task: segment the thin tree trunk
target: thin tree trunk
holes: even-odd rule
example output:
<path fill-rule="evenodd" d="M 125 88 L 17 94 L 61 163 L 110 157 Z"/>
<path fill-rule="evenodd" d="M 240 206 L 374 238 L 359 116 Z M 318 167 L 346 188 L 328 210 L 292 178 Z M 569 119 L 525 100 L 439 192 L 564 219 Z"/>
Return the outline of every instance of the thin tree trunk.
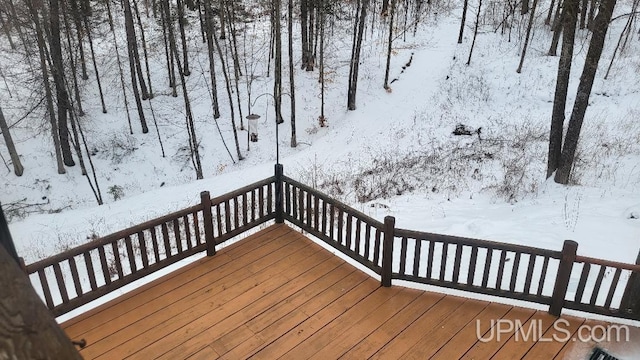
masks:
<path fill-rule="evenodd" d="M 173 54 L 180 78 L 185 106 L 186 118 L 186 122 L 189 138 L 189 142 L 191 153 L 190 153 L 196 174 L 197 179 L 203 179 L 203 173 L 199 151 L 199 141 L 198 143 L 190 102 L 186 85 L 186 81 L 183 68 L 179 56 L 178 57 L 175 35 L 171 27 L 168 32 L 170 45 L 173 50 Z M 170 19 L 170 11 L 168 2 L 163 2 L 165 15 L 164 15 L 168 23 Z"/>
<path fill-rule="evenodd" d="M 188 58 L 188 48 L 185 31 L 184 24 L 186 20 L 184 16 L 184 5 L 182 0 L 177 0 L 178 20 L 179 27 L 182 47 L 182 52 L 184 64 L 183 73 L 184 76 L 190 76 L 190 70 Z M 224 12 L 223 7 L 219 11 Z"/>
<path fill-rule="evenodd" d="M 106 1 L 108 19 L 110 26 L 115 52 L 119 73 L 120 82 L 124 101 L 126 115 L 129 129 L 131 134 L 133 134 L 133 131 L 128 99 L 125 83 L 124 77 L 124 73 L 121 59 L 119 53 L 118 44 L 113 24 L 113 18 L 110 3 L 109 1 Z"/>
<path fill-rule="evenodd" d="M 210 78 L 211 78 L 213 116 L 217 120 L 220 116 L 218 99 L 216 75 L 214 56 L 215 46 L 213 37 L 214 35 L 213 11 L 209 1 L 204 1 L 205 13 L 205 23 L 206 29 L 205 33 L 207 44 L 209 63 Z"/>
<path fill-rule="evenodd" d="M 76 29 L 78 41 L 78 48 L 80 56 L 80 61 L 82 73 L 82 79 L 86 80 L 89 78 L 87 73 L 83 42 L 82 39 L 83 29 L 82 16 L 78 7 L 77 0 L 69 0 L 69 4 L 71 7 L 71 11 Z"/>
<path fill-rule="evenodd" d="M 518 74 L 521 73 L 522 68 L 526 54 L 526 53 L 530 39 L 530 36 L 533 23 L 538 0 L 534 0 L 532 6 L 530 10 L 530 15 L 525 37 L 525 41 L 523 47 L 520 60 L 518 67 L 516 71 Z"/>
<path fill-rule="evenodd" d="M 77 74 L 76 62 L 75 64 L 73 53 L 73 48 L 71 40 L 71 28 L 68 20 L 66 8 L 63 11 L 63 18 L 65 26 L 65 30 L 67 43 L 67 51 L 70 55 L 68 56 L 70 61 L 73 84 L 74 95 L 80 117 L 84 115 L 78 84 L 77 77 L 76 72 Z"/>
<path fill-rule="evenodd" d="M 348 89 L 348 110 L 356 110 L 356 105 L 357 83 L 361 49 L 367 11 L 369 4 L 369 0 L 363 0 L 361 5 L 359 18 L 356 26 L 357 30 L 357 36 L 354 40 L 354 44 L 352 50 L 352 54 L 350 64 L 350 71 Z"/>
<path fill-rule="evenodd" d="M 89 42 L 93 65 L 100 97 L 102 108 L 102 113 L 107 113 L 105 102 L 99 74 L 93 42 L 91 33 L 91 29 L 86 16 L 84 18 L 84 28 Z"/>
<path fill-rule="evenodd" d="M 131 9 L 129 0 L 124 0 L 125 20 L 126 25 L 125 28 L 127 35 L 127 42 L 130 73 L 132 85 L 132 89 L 143 133 L 148 133 L 148 128 L 138 87 L 136 75 L 137 73 L 135 58 L 135 41 L 132 39 L 135 38 L 135 33 L 133 33 L 133 22 Z"/>
<path fill-rule="evenodd" d="M 320 127 L 326 127 L 325 106 L 325 74 L 324 51 L 325 32 L 326 20 L 326 12 L 324 6 L 324 0 L 320 0 L 322 5 L 321 10 L 320 19 L 321 17 L 320 40 L 320 59 L 319 70 L 321 89 L 321 111 L 319 119 L 319 123 Z"/>
<path fill-rule="evenodd" d="M 464 0 L 463 6 L 463 10 L 462 15 L 457 44 L 461 44 L 463 39 L 463 34 L 465 26 L 466 18 L 468 7 L 468 0 Z"/>
<path fill-rule="evenodd" d="M 561 184 L 567 184 L 569 181 L 577 147 L 580 133 L 598 65 L 602 52 L 608 28 L 616 2 L 616 0 L 601 0 L 598 12 L 593 23 L 594 26 L 590 44 L 586 56 L 584 68 L 580 78 L 577 93 L 566 134 L 559 165 L 554 178 L 554 181 Z"/>
<path fill-rule="evenodd" d="M 215 34 L 212 34 L 215 45 L 220 59 L 226 87 L 231 115 L 232 130 L 234 135 L 234 140 L 235 142 L 237 155 L 239 160 L 243 160 L 244 158 L 240 152 L 240 148 L 235 121 L 235 115 L 233 106 L 233 100 L 231 88 L 230 81 L 226 65 L 224 61 L 224 56 L 218 40 L 215 36 Z"/>
<path fill-rule="evenodd" d="M 387 51 L 385 72 L 384 83 L 383 88 L 388 91 L 390 91 L 388 80 L 389 80 L 390 66 L 391 55 L 393 38 L 393 30 L 394 20 L 395 14 L 396 0 L 392 0 L 390 5 L 391 7 L 389 11 L 389 31 Z"/>
<path fill-rule="evenodd" d="M 562 5 L 563 8 L 565 4 L 563 0 L 558 0 L 558 7 L 556 11 L 556 14 L 554 18 L 553 27 L 552 25 L 553 36 L 550 48 L 548 54 L 550 56 L 555 56 L 561 33 L 563 30 L 563 25 L 564 19 L 563 21 L 562 17 L 565 12 L 560 10 Z"/>
<path fill-rule="evenodd" d="M 560 159 L 562 146 L 562 140 L 569 80 L 572 63 L 573 50 L 574 46 L 578 6 L 578 0 L 565 0 L 563 12 L 561 16 L 563 22 L 559 26 L 563 28 L 563 37 L 561 53 L 558 66 L 557 79 L 552 112 L 547 167 L 547 178 L 551 177 L 558 167 Z"/>
<path fill-rule="evenodd" d="M 472 42 L 469 54 L 468 60 L 466 64 L 466 65 L 470 65 L 470 63 L 472 56 L 473 51 L 475 44 L 476 39 L 478 30 L 480 13 L 481 13 L 482 0 L 479 0 L 478 8 L 476 16 L 476 20 L 474 29 L 474 33 Z"/>
<path fill-rule="evenodd" d="M 272 19 L 275 33 L 275 45 L 274 74 L 274 87 L 273 94 L 275 105 L 276 123 L 279 124 L 284 122 L 281 111 L 282 97 L 282 46 L 281 25 L 280 21 L 281 13 L 281 0 L 273 0 L 273 6 L 274 6 Z"/>
<path fill-rule="evenodd" d="M 586 26 L 587 18 L 587 9 L 589 4 L 589 0 L 581 0 L 580 9 L 580 19 L 579 28 L 583 30 Z"/>
<path fill-rule="evenodd" d="M 617 53 L 620 46 L 625 33 L 627 34 L 627 38 L 631 30 L 631 25 L 633 21 L 638 4 L 640 1 L 638 0 L 634 0 L 631 12 L 623 29 L 620 35 L 609 64 L 606 71 L 604 78 L 605 80 L 608 79 L 609 74 L 611 69 Z"/>
<path fill-rule="evenodd" d="M 154 96 L 152 89 L 150 71 L 147 48 L 146 39 L 143 25 L 142 24 L 139 10 L 136 1 L 134 0 L 133 4 L 138 26 L 140 31 L 142 45 L 146 72 L 148 85 L 148 89 L 147 96 L 148 94 L 148 99 L 152 99 Z M 137 66 L 140 67 L 139 57 Z M 141 70 L 139 76 L 142 76 Z"/>
<path fill-rule="evenodd" d="M 11 159 L 14 170 L 15 176 L 22 176 L 24 169 L 19 156 L 17 152 L 5 118 L 1 106 L 0 107 L 0 131 L 2 132 L 5 143 Z"/>
<path fill-rule="evenodd" d="M 6 24 L 3 18 L 2 13 L 0 13 L 0 25 L 3 29 L 4 33 L 7 38 L 11 49 L 15 51 L 16 47 L 11 36 L 9 23 L 9 19 L 7 23 Z"/>
<path fill-rule="evenodd" d="M 555 3 L 556 0 L 551 0 L 551 3 L 548 11 L 547 16 L 545 20 L 545 25 L 550 25 L 553 12 L 553 10 Z"/>
<path fill-rule="evenodd" d="M 64 71 L 64 65 L 62 57 L 62 49 L 60 39 L 60 9 L 58 0 L 50 0 L 50 25 L 51 35 L 49 39 L 52 64 L 51 70 L 56 91 L 58 122 L 58 129 L 63 160 L 66 166 L 75 166 L 70 145 L 67 117 L 67 113 L 70 108 L 68 94 L 66 90 Z"/>
<path fill-rule="evenodd" d="M 290 91 L 291 119 L 291 147 L 297 147 L 296 129 L 295 108 L 295 92 L 294 71 L 293 48 L 293 0 L 289 0 L 288 5 L 288 38 L 289 72 Z"/>
<path fill-rule="evenodd" d="M 60 142 L 58 133 L 58 129 L 53 102 L 53 97 L 50 84 L 45 51 L 46 46 L 38 12 L 33 3 L 32 0 L 27 0 L 26 3 L 31 15 L 32 20 L 34 24 L 40 60 L 40 63 L 45 91 L 45 95 L 51 128 L 58 173 L 62 174 L 66 173 L 60 148 Z"/>

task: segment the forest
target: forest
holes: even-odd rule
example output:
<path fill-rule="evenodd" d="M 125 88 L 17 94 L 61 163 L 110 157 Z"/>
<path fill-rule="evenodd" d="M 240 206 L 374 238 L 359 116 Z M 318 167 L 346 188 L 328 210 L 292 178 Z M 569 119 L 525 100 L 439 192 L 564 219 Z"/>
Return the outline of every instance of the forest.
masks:
<path fill-rule="evenodd" d="M 559 184 L 580 184 L 578 172 L 594 168 L 580 154 L 579 139 L 595 83 L 613 74 L 621 79 L 638 70 L 616 63 L 630 60 L 638 40 L 636 19 L 639 1 L 591 0 L 484 0 L 457 2 L 445 0 L 295 0 L 249 1 L 233 0 L 122 1 L 52 0 L 47 2 L 4 0 L 0 1 L 1 53 L 0 124 L 5 146 L 0 153 L 6 170 L 3 202 L 11 217 L 22 218 L 30 213 L 57 212 L 92 202 L 99 205 L 167 185 L 175 185 L 242 168 L 246 158 L 253 164 L 275 160 L 260 154 L 273 152 L 272 127 L 285 155 L 304 147 L 349 113 L 363 110 L 358 95 L 364 78 L 367 93 L 395 97 L 394 90 L 402 85 L 404 71 L 430 71 L 410 67 L 422 35 L 444 21 L 455 23 L 456 33 L 448 40 L 457 46 L 458 70 L 487 61 L 484 37 L 495 36 L 519 59 L 516 69 L 506 68 L 501 71 L 519 74 L 543 58 L 554 81 L 545 83 L 545 91 L 552 94 L 552 105 L 544 126 L 527 124 L 500 140 L 482 122 L 469 119 L 467 105 L 476 101 L 490 103 L 482 79 L 473 74 L 448 74 L 445 80 L 478 82 L 469 89 L 450 87 L 460 104 L 449 101 L 444 132 L 478 140 L 470 151 L 456 146 L 439 153 L 378 154 L 354 174 L 339 176 L 315 163 L 300 174 L 333 195 L 351 194 L 361 203 L 413 191 L 417 187 L 457 192 L 453 177 L 481 176 L 477 163 L 494 159 L 499 152 L 513 152 L 527 136 L 535 138 L 536 166 L 546 168 L 533 174 L 519 164 L 502 162 L 496 194 L 514 202 L 549 177 Z M 522 81 L 514 91 L 527 92 L 531 84 Z M 35 188 L 34 195 L 25 196 L 15 188 Z M 637 132 L 627 131 L 626 145 L 637 139 Z M 83 187 L 82 196 L 68 197 L 74 187 Z M 449 162 L 448 168 L 433 168 L 433 163 Z M 53 186 L 56 172 L 65 184 Z M 620 150 L 617 158 L 626 160 L 627 150 Z M 371 90 L 372 72 L 379 83 Z M 615 171 L 599 163 L 600 172 Z M 375 171 L 385 169 L 393 181 Z M 398 116 L 418 116 L 401 110 Z M 429 181 L 416 180 L 427 172 Z M 152 164 L 152 170 L 134 164 Z M 130 161 L 126 174 L 118 175 Z M 481 188 L 495 188 L 494 184 L 483 184 Z M 509 140 L 511 150 L 500 143 Z"/>

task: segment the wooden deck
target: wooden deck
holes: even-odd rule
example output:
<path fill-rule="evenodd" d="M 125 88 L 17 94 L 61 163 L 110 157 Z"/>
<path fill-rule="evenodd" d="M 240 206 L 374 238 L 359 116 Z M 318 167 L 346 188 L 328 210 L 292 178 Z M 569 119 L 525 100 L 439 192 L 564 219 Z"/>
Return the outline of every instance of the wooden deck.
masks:
<path fill-rule="evenodd" d="M 488 337 L 493 319 L 519 319 L 525 326 L 536 321 L 544 332 L 543 341 L 559 331 L 551 326 L 555 318 L 540 311 L 393 286 L 389 288 L 380 287 L 379 281 L 363 273 L 286 225 L 275 225 L 220 251 L 214 256 L 200 260 L 63 324 L 63 328 L 72 339 L 86 339 L 88 345 L 80 353 L 87 359 L 241 359 L 250 357 L 258 359 L 346 358 L 351 359 L 377 358 L 382 359 L 561 359 L 568 354 L 584 359 L 593 344 L 583 344 L 578 348 L 575 342 L 540 341 L 517 339 L 513 334 L 503 335 L 500 341 L 480 342 L 477 334 Z M 585 320 L 567 317 L 568 325 L 564 329 L 574 332 Z"/>

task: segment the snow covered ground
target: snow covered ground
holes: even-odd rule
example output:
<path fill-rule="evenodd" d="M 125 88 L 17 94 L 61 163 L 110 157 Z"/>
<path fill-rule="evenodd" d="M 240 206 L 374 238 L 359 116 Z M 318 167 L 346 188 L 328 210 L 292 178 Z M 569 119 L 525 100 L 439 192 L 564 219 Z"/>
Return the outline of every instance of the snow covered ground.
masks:
<path fill-rule="evenodd" d="M 320 113 L 318 72 L 303 72 L 296 64 L 296 87 L 298 148 L 289 148 L 289 122 L 280 126 L 278 144 L 286 175 L 318 188 L 381 221 L 386 214 L 396 216 L 397 227 L 542 247 L 559 251 L 565 238 L 578 241 L 580 255 L 633 263 L 640 249 L 640 61 L 637 37 L 615 62 L 608 80 L 602 79 L 624 21 L 614 22 L 610 31 L 585 120 L 573 185 L 564 187 L 544 179 L 548 137 L 558 58 L 546 56 L 551 34 L 539 18 L 521 75 L 516 73 L 521 45 L 518 33 L 524 29 L 526 16 L 516 22 L 510 43 L 493 24 L 482 25 L 470 65 L 466 66 L 472 31 L 468 26 L 463 44 L 456 44 L 460 9 L 431 11 L 414 36 L 412 30 L 395 41 L 391 67 L 391 92 L 383 90 L 386 35 L 368 36 L 363 47 L 356 111 L 346 112 L 346 85 L 351 36 L 346 23 L 336 27 L 327 43 L 327 84 L 326 115 L 329 126 L 321 129 L 316 121 Z M 98 206 L 78 167 L 68 169 L 68 174 L 58 176 L 41 109 L 30 115 L 12 131 L 25 168 L 25 175 L 18 179 L 9 170 L 0 175 L 2 203 L 43 203 L 44 214 L 14 214 L 10 226 L 18 252 L 29 263 L 89 240 L 199 202 L 199 191 L 209 190 L 214 196 L 272 175 L 276 156 L 276 141 L 272 99 L 268 96 L 256 97 L 272 90 L 272 78 L 266 75 L 267 49 L 259 41 L 269 35 L 265 18 L 246 28 L 247 37 L 259 39 L 246 45 L 245 52 L 254 54 L 250 66 L 256 66 L 252 112 L 260 114 L 259 139 L 247 152 L 247 131 L 240 131 L 240 148 L 246 159 L 238 162 L 234 153 L 227 98 L 222 85 L 219 89 L 222 116 L 218 121 L 236 162 L 232 162 L 214 125 L 207 85 L 206 46 L 200 42 L 196 27 L 190 31 L 192 75 L 188 78 L 206 179 L 196 181 L 185 151 L 188 147 L 181 96 L 172 98 L 165 79 L 161 33 L 150 33 L 155 98 L 152 102 L 167 155 L 162 158 L 153 125 L 149 134 L 140 134 L 131 97 L 134 134 L 129 135 L 114 56 L 101 57 L 108 114 L 101 114 L 94 82 L 84 84 L 85 127 L 106 205 Z M 20 99 L 32 91 L 15 81 L 0 87 L 0 100 L 10 124 L 26 111 Z M 588 45 L 585 32 L 579 31 L 568 101 L 570 111 Z M 3 71 L 14 75 L 25 69 L 14 56 L 2 51 Z M 474 130 L 482 127 L 481 136 L 452 136 L 457 123 Z M 98 47 L 103 54 L 114 54 L 107 40 Z M 628 5 L 622 1 L 615 14 L 623 13 Z M 284 101 L 284 119 L 288 119 L 288 103 Z M 247 115 L 247 101 L 243 101 L 243 115 Z M 244 77 L 240 88 L 246 90 Z"/>

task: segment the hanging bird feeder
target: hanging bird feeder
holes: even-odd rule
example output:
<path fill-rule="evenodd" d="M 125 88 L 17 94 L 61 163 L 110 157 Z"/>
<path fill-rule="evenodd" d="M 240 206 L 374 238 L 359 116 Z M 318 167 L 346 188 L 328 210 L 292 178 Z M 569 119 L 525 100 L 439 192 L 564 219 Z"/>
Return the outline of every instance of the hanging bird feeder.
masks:
<path fill-rule="evenodd" d="M 249 138 L 251 142 L 257 142 L 258 140 L 258 119 L 260 119 L 260 115 L 255 114 L 251 114 L 246 116 L 247 121 L 248 119 Z"/>

